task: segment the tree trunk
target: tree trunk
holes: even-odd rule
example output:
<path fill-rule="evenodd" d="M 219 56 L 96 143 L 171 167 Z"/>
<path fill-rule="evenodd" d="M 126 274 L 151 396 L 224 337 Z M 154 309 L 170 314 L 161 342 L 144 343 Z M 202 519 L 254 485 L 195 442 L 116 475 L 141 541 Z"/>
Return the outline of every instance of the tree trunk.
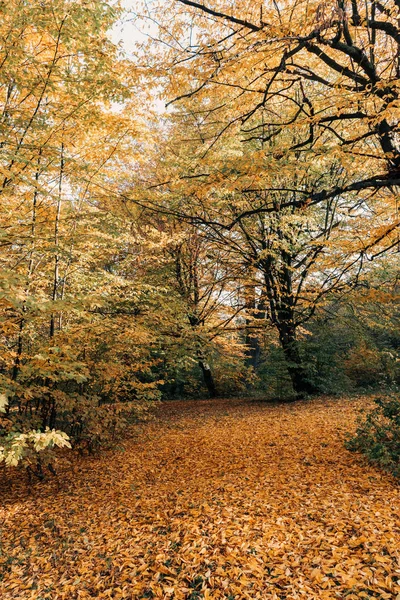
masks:
<path fill-rule="evenodd" d="M 201 347 L 202 343 L 199 338 L 198 343 L 199 345 L 197 349 L 197 353 L 198 363 L 203 375 L 204 382 L 207 388 L 210 398 L 215 398 L 217 394 L 216 388 L 210 365 L 208 363 Z M 195 313 L 188 314 L 188 319 L 192 328 L 195 330 L 199 327 L 200 323 L 198 318 Z"/>
<path fill-rule="evenodd" d="M 201 369 L 203 376 L 204 382 L 207 388 L 210 398 L 214 398 L 217 396 L 217 392 L 215 384 L 210 365 L 208 363 L 204 358 L 200 351 L 198 355 L 199 359 L 199 365 Z"/>
<path fill-rule="evenodd" d="M 40 174 L 40 165 L 42 152 L 40 149 L 37 161 L 37 167 L 35 175 L 36 186 L 33 196 L 32 214 L 31 229 L 31 247 L 29 253 L 29 258 L 26 283 L 25 292 L 25 296 L 22 307 L 22 311 L 17 342 L 17 350 L 12 371 L 12 380 L 15 381 L 18 377 L 21 361 L 24 339 L 23 341 L 24 334 L 25 320 L 24 316 L 27 310 L 27 300 L 31 283 L 31 279 L 34 267 L 34 257 L 36 242 L 36 232 L 37 204 L 39 192 L 38 189 L 38 185 Z"/>
<path fill-rule="evenodd" d="M 295 301 L 292 284 L 293 271 L 291 254 L 282 249 L 281 254 L 282 265 L 277 269 L 273 259 L 269 257 L 263 265 L 267 296 L 271 315 L 271 321 L 278 330 L 280 343 L 286 359 L 288 371 L 296 397 L 300 399 L 317 392 L 315 386 L 308 380 L 306 371 L 302 362 L 296 335 L 295 312 Z M 279 227 L 276 233 L 279 239 L 284 241 L 285 237 Z"/>
<path fill-rule="evenodd" d="M 297 398 L 301 399 L 308 395 L 316 394 L 317 390 L 316 387 L 308 380 L 306 371 L 302 362 L 297 340 L 295 326 L 291 323 L 285 322 L 283 319 L 278 326 L 280 342 L 286 359 L 288 372 Z"/>
<path fill-rule="evenodd" d="M 59 277 L 59 264 L 60 260 L 59 247 L 59 230 L 61 214 L 62 196 L 62 190 L 64 170 L 64 143 L 61 144 L 60 166 L 60 170 L 58 188 L 58 195 L 55 220 L 54 225 L 54 243 L 55 251 L 54 262 L 53 281 L 51 298 L 53 303 L 58 299 Z M 51 340 L 55 334 L 55 321 L 56 317 L 53 311 L 50 320 L 49 336 Z"/>

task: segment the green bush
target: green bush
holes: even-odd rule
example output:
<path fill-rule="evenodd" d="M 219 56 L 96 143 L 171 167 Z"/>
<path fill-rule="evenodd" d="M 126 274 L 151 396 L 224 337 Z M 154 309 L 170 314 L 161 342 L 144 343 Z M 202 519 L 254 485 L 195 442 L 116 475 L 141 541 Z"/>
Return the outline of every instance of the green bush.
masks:
<path fill-rule="evenodd" d="M 359 425 L 354 436 L 345 441 L 345 445 L 348 450 L 363 453 L 370 461 L 375 463 L 382 468 L 391 473 L 396 477 L 400 479 L 400 397 L 399 395 L 388 398 L 375 398 L 376 408 L 366 415 L 365 419 L 359 423 Z"/>

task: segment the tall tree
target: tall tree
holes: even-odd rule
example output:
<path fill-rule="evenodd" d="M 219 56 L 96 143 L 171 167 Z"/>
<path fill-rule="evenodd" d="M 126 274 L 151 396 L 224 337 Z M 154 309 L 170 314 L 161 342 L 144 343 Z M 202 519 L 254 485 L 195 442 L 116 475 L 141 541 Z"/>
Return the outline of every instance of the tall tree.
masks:
<path fill-rule="evenodd" d="M 210 397 L 218 396 L 218 392 L 209 357 L 210 349 L 218 351 L 218 347 L 222 350 L 226 343 L 224 335 L 227 328 L 232 331 L 231 325 L 242 310 L 241 302 L 237 303 L 237 289 L 238 281 L 243 275 L 243 269 L 241 264 L 230 263 L 226 248 L 221 248 L 213 243 L 206 231 L 202 231 L 195 227 L 186 227 L 186 231 L 176 238 L 176 242 L 170 244 L 169 250 L 173 263 L 175 282 L 171 284 L 177 291 L 186 306 L 186 316 L 195 338 L 196 356 Z M 238 352 L 239 348 L 235 348 L 235 344 L 230 333 L 230 349 L 233 355 Z"/>
<path fill-rule="evenodd" d="M 124 417 L 139 409 L 145 400 L 158 397 L 157 384 L 152 374 L 151 346 L 156 338 L 146 323 L 155 304 L 138 266 L 140 254 L 147 252 L 136 223 L 110 195 L 104 186 L 113 184 L 118 163 L 124 158 L 132 163 L 138 150 L 140 123 L 139 110 L 131 111 L 140 92 L 135 87 L 137 73 L 133 65 L 109 39 L 109 30 L 120 14 L 119 4 L 57 0 L 45 2 L 11 0 L 1 6 L 0 115 L 1 144 L 0 155 L 0 220 L 2 233 L 0 244 L 1 288 L 0 319 L 1 337 L 0 392 L 8 397 L 7 429 L 20 430 L 60 427 L 75 438 L 99 439 L 123 427 Z"/>
<path fill-rule="evenodd" d="M 269 318 L 277 328 L 297 394 L 310 391 L 296 343 L 296 328 L 310 319 L 318 303 L 333 289 L 340 290 L 355 285 L 364 266 L 383 252 L 396 250 L 399 219 L 397 205 L 397 165 L 395 100 L 397 92 L 397 52 L 388 23 L 393 21 L 397 8 L 335 3 L 295 5 L 291 2 L 261 6 L 237 1 L 233 7 L 215 6 L 180 0 L 174 3 L 185 5 L 172 21 L 163 15 L 161 36 L 169 47 L 165 89 L 172 104 L 169 120 L 179 122 L 180 142 L 186 153 L 174 151 L 178 166 L 172 175 L 164 172 L 159 181 L 163 207 L 169 193 L 169 211 L 200 225 L 261 275 L 264 297 L 269 305 Z"/>

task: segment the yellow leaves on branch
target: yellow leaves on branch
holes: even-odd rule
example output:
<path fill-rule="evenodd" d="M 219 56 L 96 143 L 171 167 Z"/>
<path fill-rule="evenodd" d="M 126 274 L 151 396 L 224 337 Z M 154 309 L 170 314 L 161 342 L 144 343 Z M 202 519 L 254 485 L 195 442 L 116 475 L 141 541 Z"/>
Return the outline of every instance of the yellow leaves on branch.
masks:
<path fill-rule="evenodd" d="M 68 435 L 62 431 L 46 428 L 45 432 L 35 431 L 31 431 L 26 433 L 10 434 L 5 440 L 5 446 L 0 446 L 0 464 L 3 460 L 7 466 L 12 467 L 17 466 L 20 462 L 32 456 L 32 453 L 39 453 L 45 450 L 50 450 L 55 447 L 64 448 L 71 448 Z"/>

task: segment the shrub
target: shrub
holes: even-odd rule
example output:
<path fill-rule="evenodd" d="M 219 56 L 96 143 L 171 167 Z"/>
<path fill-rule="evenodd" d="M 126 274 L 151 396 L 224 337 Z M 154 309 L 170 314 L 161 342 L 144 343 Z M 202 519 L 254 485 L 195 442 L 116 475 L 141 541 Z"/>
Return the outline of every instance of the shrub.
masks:
<path fill-rule="evenodd" d="M 0 445 L 0 465 L 3 461 L 7 467 L 11 467 L 18 466 L 21 462 L 27 467 L 29 474 L 33 473 L 40 478 L 43 478 L 42 465 L 43 458 L 48 462 L 50 469 L 54 472 L 51 462 L 52 458 L 52 449 L 56 447 L 62 448 L 64 447 L 71 448 L 68 435 L 65 432 L 47 429 L 44 432 L 32 430 L 25 433 L 15 432 L 11 432 L 7 435 L 0 438 L 3 445 Z M 6 413 L 8 404 L 8 399 L 4 394 L 0 394 L 0 413 Z"/>
<path fill-rule="evenodd" d="M 387 398 L 376 398 L 374 401 L 376 406 L 359 425 L 354 436 L 345 441 L 345 445 L 348 450 L 363 453 L 370 461 L 375 463 L 396 477 L 400 478 L 400 396 L 394 396 Z"/>

